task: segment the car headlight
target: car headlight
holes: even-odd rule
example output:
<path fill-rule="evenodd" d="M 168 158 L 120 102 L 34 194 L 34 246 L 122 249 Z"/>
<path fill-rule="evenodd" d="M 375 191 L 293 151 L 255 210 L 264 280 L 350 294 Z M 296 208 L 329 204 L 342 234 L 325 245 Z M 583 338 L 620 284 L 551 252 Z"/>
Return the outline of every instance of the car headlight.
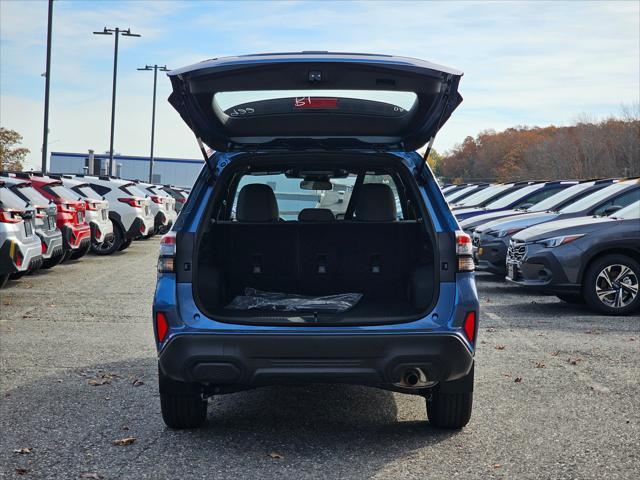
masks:
<path fill-rule="evenodd" d="M 571 242 L 580 238 L 584 236 L 584 234 L 578 234 L 576 235 L 567 235 L 554 237 L 545 239 L 535 242 L 542 245 L 547 248 L 552 248 L 560 246 Z"/>
<path fill-rule="evenodd" d="M 502 238 L 506 236 L 510 236 L 524 229 L 521 227 L 517 227 L 519 228 L 514 228 L 501 230 L 496 233 L 493 235 L 499 237 L 497 238 Z"/>

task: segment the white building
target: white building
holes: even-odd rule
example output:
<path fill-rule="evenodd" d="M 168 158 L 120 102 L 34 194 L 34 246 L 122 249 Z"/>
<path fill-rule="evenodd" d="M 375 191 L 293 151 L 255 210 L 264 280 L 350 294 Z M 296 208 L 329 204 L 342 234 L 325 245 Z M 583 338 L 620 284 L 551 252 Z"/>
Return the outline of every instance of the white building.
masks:
<path fill-rule="evenodd" d="M 204 163 L 203 159 L 189 159 L 154 157 L 154 167 L 152 183 L 169 184 L 187 188 L 191 188 L 202 168 Z M 49 171 L 53 173 L 61 173 L 80 174 L 84 173 L 95 174 L 108 174 L 109 154 L 94 154 L 93 170 L 89 172 L 89 153 L 51 152 Z M 115 169 L 116 176 L 126 179 L 149 181 L 149 157 L 137 156 L 114 155 Z"/>

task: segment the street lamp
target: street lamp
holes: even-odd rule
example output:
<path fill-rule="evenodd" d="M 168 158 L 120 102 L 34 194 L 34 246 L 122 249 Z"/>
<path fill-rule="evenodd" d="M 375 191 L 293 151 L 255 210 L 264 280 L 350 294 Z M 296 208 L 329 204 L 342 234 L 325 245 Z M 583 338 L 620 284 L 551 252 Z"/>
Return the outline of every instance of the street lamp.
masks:
<path fill-rule="evenodd" d="M 153 183 L 153 175 L 154 153 L 154 143 L 155 125 L 156 103 L 157 77 L 157 72 L 160 71 L 165 72 L 170 70 L 165 66 L 151 65 L 147 65 L 143 68 L 139 68 L 136 70 L 143 71 L 154 71 L 153 92 L 152 121 L 151 128 L 151 138 L 150 155 L 149 178 L 149 183 Z"/>
<path fill-rule="evenodd" d="M 130 28 L 124 29 L 117 27 L 114 29 L 108 29 L 104 27 L 103 31 L 92 32 L 97 35 L 111 35 L 115 34 L 114 61 L 113 74 L 112 99 L 111 124 L 110 136 L 109 161 L 109 174 L 113 176 L 114 168 L 114 163 L 113 159 L 114 149 L 114 138 L 115 116 L 116 87 L 118 52 L 118 40 L 120 35 L 131 37 L 139 37 L 142 35 L 131 33 Z"/>

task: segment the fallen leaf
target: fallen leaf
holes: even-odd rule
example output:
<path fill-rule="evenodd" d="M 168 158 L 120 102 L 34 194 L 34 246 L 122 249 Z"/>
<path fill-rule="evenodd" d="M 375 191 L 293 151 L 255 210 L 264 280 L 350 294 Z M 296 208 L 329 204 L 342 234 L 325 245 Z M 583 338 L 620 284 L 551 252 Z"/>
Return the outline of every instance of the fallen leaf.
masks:
<path fill-rule="evenodd" d="M 568 357 L 567 362 L 572 365 L 576 365 L 583 359 L 577 358 L 573 359 L 569 358 Z"/>
<path fill-rule="evenodd" d="M 88 473 L 84 473 L 80 474 L 80 478 L 86 478 L 90 479 L 99 480 L 103 478 L 102 476 L 97 473 L 93 472 L 86 472 Z"/>
<path fill-rule="evenodd" d="M 494 465 L 493 463 L 492 468 L 497 469 L 502 467 L 502 465 L 497 463 L 495 464 Z"/>
<path fill-rule="evenodd" d="M 29 470 L 24 468 L 15 468 L 15 473 L 18 475 L 23 475 L 29 472 Z"/>
<path fill-rule="evenodd" d="M 284 458 L 283 455 L 280 454 L 276 452 L 272 452 L 268 455 L 273 459 L 279 460 Z"/>
<path fill-rule="evenodd" d="M 521 378 L 523 377 L 516 377 L 514 381 L 516 383 L 521 383 L 523 379 Z"/>
<path fill-rule="evenodd" d="M 114 445 L 123 446 L 131 445 L 132 444 L 136 441 L 136 437 L 124 437 L 126 438 L 119 439 L 114 441 Z"/>
<path fill-rule="evenodd" d="M 133 386 L 135 387 L 139 386 L 144 385 L 144 382 L 141 380 L 136 378 L 132 383 Z"/>
<path fill-rule="evenodd" d="M 509 374 L 504 373 L 503 376 L 507 378 L 511 378 L 512 376 L 513 375 Z"/>
<path fill-rule="evenodd" d="M 544 333 L 538 333 L 538 336 L 545 337 L 546 337 L 546 334 Z"/>
<path fill-rule="evenodd" d="M 487 343 L 486 341 L 482 340 L 481 339 L 480 344 L 484 344 L 483 345 Z"/>
<path fill-rule="evenodd" d="M 111 380 L 106 378 L 101 378 L 99 379 L 90 379 L 88 382 L 89 385 L 94 386 L 98 386 L 111 384 Z"/>
<path fill-rule="evenodd" d="M 505 345 L 496 345 L 495 348 L 497 350 L 503 350 L 505 349 Z"/>
<path fill-rule="evenodd" d="M 553 352 L 549 355 L 554 356 L 558 356 L 560 352 L 557 350 Z"/>
<path fill-rule="evenodd" d="M 19 449 L 14 449 L 13 453 L 24 454 L 28 454 L 32 453 L 32 448 L 28 447 L 24 447 Z"/>
<path fill-rule="evenodd" d="M 493 333 L 494 332 L 496 331 L 495 328 L 489 328 L 485 331 Z"/>
<path fill-rule="evenodd" d="M 123 430 L 128 431 L 129 429 L 129 427 L 128 426 L 124 426 L 123 429 Z"/>
<path fill-rule="evenodd" d="M 634 337 L 630 337 L 629 341 L 635 341 L 635 338 Z"/>

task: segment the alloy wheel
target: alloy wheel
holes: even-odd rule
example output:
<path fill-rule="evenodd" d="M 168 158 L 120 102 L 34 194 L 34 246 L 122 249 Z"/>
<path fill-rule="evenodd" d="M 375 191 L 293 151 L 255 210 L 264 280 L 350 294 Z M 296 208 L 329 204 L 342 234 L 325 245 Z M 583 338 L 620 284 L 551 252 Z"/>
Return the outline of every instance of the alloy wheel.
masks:
<path fill-rule="evenodd" d="M 638 294 L 638 277 L 634 271 L 626 265 L 618 264 L 613 264 L 603 268 L 596 278 L 595 290 L 598 298 L 603 304 L 613 308 L 622 308 L 632 303 L 636 298 Z"/>

